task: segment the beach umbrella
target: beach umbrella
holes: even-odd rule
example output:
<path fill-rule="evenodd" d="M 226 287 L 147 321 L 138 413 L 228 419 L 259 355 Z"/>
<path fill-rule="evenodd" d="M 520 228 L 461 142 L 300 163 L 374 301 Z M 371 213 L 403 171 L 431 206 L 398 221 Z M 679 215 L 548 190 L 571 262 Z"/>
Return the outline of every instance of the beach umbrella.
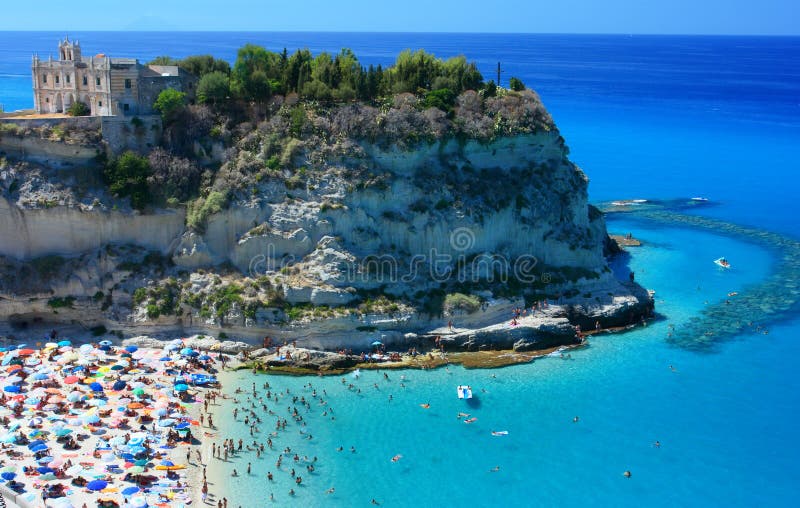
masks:
<path fill-rule="evenodd" d="M 50 456 L 46 456 L 41 458 L 36 461 L 40 464 L 48 464 L 54 460 L 54 457 Z"/>
<path fill-rule="evenodd" d="M 167 362 L 171 360 L 172 360 L 172 358 L 168 356 L 164 356 L 160 358 L 159 357 L 159 361 L 163 362 Z"/>
<path fill-rule="evenodd" d="M 121 491 L 121 493 L 125 496 L 130 496 L 139 492 L 141 492 L 139 488 L 135 486 L 130 486 L 132 487 L 128 487 Z"/>
<path fill-rule="evenodd" d="M 37 471 L 41 474 L 51 473 L 55 472 L 55 470 L 49 467 L 45 466 L 41 466 L 37 468 Z"/>
<path fill-rule="evenodd" d="M 139 348 L 137 346 L 133 345 L 129 345 L 125 347 L 125 351 L 126 351 L 129 353 L 133 353 L 137 352 Z"/>
<path fill-rule="evenodd" d="M 146 508 L 148 505 L 146 498 L 142 496 L 138 496 L 133 498 L 130 500 L 130 505 L 134 508 Z"/>
<path fill-rule="evenodd" d="M 27 445 L 29 449 L 31 449 L 36 446 L 43 444 L 45 444 L 45 441 L 41 440 L 36 440 L 31 442 Z"/>
<path fill-rule="evenodd" d="M 45 444 L 39 444 L 29 449 L 35 453 L 48 450 L 48 446 Z"/>
<path fill-rule="evenodd" d="M 132 389 L 132 394 L 140 397 L 144 395 L 145 394 L 145 390 L 143 388 L 139 387 Z"/>
<path fill-rule="evenodd" d="M 64 378 L 64 383 L 67 384 L 74 384 L 79 382 L 80 378 L 76 376 L 72 375 L 71 375 Z"/>
<path fill-rule="evenodd" d="M 0 437 L 0 443 L 3 443 L 7 444 L 16 442 L 17 438 L 18 437 L 14 434 L 12 433 L 8 433 Z"/>
<path fill-rule="evenodd" d="M 141 466 L 133 466 L 127 469 L 127 471 L 131 474 L 140 474 L 144 472 L 145 468 Z"/>
<path fill-rule="evenodd" d="M 157 422 L 157 425 L 161 427 L 168 427 L 174 425 L 175 421 L 176 420 L 168 418 L 166 419 L 162 419 Z"/>
<path fill-rule="evenodd" d="M 120 391 L 126 388 L 127 384 L 123 381 L 119 380 L 113 384 L 112 389 L 114 391 Z"/>
<path fill-rule="evenodd" d="M 61 347 L 71 346 L 71 341 L 67 340 L 62 340 L 57 343 L 58 346 Z"/>
<path fill-rule="evenodd" d="M 0 477 L 4 480 L 9 481 L 13 480 L 16 476 L 16 473 L 12 472 L 2 472 L 4 473 L 0 473 Z"/>
<path fill-rule="evenodd" d="M 103 340 L 99 342 L 99 345 L 104 346 L 110 346 L 114 344 L 109 340 Z"/>
<path fill-rule="evenodd" d="M 175 426 L 175 429 L 178 430 L 186 429 L 186 428 L 190 427 L 190 424 L 186 422 L 182 422 Z"/>
<path fill-rule="evenodd" d="M 188 385 L 182 383 L 174 386 L 174 390 L 178 392 L 184 392 L 188 390 Z"/>
<path fill-rule="evenodd" d="M 182 355 L 190 355 L 195 352 L 194 351 L 192 348 L 187 348 L 180 349 L 179 353 Z"/>
<path fill-rule="evenodd" d="M 74 431 L 71 429 L 63 428 L 59 428 L 61 429 L 57 429 L 54 433 L 57 437 L 63 437 L 68 435 Z"/>
<path fill-rule="evenodd" d="M 133 464 L 135 466 L 146 467 L 148 463 L 148 459 L 138 459 L 140 460 L 135 460 Z"/>
<path fill-rule="evenodd" d="M 13 385 L 8 385 L 3 388 L 4 391 L 10 393 L 19 393 L 21 390 L 19 386 Z"/>
<path fill-rule="evenodd" d="M 84 424 L 90 424 L 97 423 L 101 420 L 100 419 L 98 415 L 93 413 L 93 414 L 84 415 L 82 418 Z"/>
<path fill-rule="evenodd" d="M 38 479 L 44 481 L 53 481 L 58 479 L 56 475 L 52 472 L 50 472 L 39 476 Z"/>
<path fill-rule="evenodd" d="M 20 349 L 17 353 L 21 356 L 27 356 L 31 355 L 35 352 L 34 350 L 29 348 L 24 348 L 26 349 Z"/>
<path fill-rule="evenodd" d="M 0 473 L 12 473 L 16 472 L 17 468 L 16 466 L 10 465 L 9 466 L 5 466 L 1 468 L 0 469 Z"/>
<path fill-rule="evenodd" d="M 123 370 L 126 367 L 123 365 L 119 364 L 115 364 L 110 367 L 110 370 L 115 371 Z"/>
<path fill-rule="evenodd" d="M 92 391 L 97 392 L 102 392 L 103 390 L 103 386 L 98 382 L 92 382 L 89 386 Z"/>
<path fill-rule="evenodd" d="M 49 378 L 50 377 L 48 374 L 40 372 L 36 372 L 38 373 L 33 374 L 32 378 L 35 380 L 45 380 Z"/>
<path fill-rule="evenodd" d="M 99 491 L 105 489 L 108 485 L 107 481 L 101 480 L 93 480 L 86 484 L 86 488 L 93 491 Z"/>

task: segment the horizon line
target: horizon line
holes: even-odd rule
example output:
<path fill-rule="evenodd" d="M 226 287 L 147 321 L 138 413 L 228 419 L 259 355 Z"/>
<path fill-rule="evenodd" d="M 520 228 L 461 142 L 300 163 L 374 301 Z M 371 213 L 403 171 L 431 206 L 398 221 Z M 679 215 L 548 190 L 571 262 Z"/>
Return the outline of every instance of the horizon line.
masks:
<path fill-rule="evenodd" d="M 109 30 L 87 29 L 71 29 L 75 32 L 98 33 L 117 33 L 121 32 L 138 33 L 283 33 L 316 34 L 324 33 L 329 34 L 394 34 L 398 35 L 411 34 L 446 35 L 452 34 L 493 35 L 550 35 L 597 36 L 601 35 L 610 36 L 667 36 L 710 37 L 779 37 L 800 38 L 800 34 L 729 33 L 654 33 L 632 32 L 482 32 L 460 31 L 379 31 L 357 30 L 249 30 L 245 29 L 233 30 L 202 29 L 198 30 L 174 29 L 119 29 Z M 58 29 L 37 30 L 28 30 L 22 29 L 8 30 L 0 28 L 0 32 L 13 33 L 56 33 L 62 31 Z"/>

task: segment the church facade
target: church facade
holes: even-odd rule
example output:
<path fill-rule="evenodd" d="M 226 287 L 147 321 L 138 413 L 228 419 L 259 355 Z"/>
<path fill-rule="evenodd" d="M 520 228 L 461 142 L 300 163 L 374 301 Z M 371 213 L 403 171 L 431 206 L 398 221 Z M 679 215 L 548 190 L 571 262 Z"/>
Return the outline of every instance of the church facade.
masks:
<path fill-rule="evenodd" d="M 161 91 L 170 87 L 186 93 L 189 98 L 193 98 L 197 78 L 177 66 L 142 65 L 134 58 L 112 58 L 103 54 L 87 57 L 82 56 L 79 42 L 66 38 L 58 44 L 58 59 L 49 58 L 44 61 L 34 54 L 32 67 L 34 100 L 34 107 L 37 113 L 43 114 L 64 113 L 77 101 L 84 103 L 92 116 L 129 116 L 154 114 L 153 104 Z"/>

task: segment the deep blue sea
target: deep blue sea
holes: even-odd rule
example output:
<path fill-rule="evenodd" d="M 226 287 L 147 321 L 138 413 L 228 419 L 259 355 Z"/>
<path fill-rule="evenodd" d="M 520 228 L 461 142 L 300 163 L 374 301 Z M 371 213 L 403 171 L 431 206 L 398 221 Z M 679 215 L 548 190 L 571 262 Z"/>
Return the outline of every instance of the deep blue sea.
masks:
<path fill-rule="evenodd" d="M 774 254 L 743 239 L 701 231 L 610 217 L 609 229 L 642 237 L 646 245 L 633 251 L 630 265 L 645 286 L 656 290 L 657 309 L 664 319 L 632 333 L 597 337 L 567 360 L 556 357 L 495 371 L 450 370 L 391 372 L 389 382 L 376 372 L 348 378 L 362 393 L 351 391 L 337 379 L 256 378 L 310 398 L 309 381 L 336 411 L 334 422 L 314 398 L 304 435 L 294 423 L 276 439 L 276 446 L 319 458 L 313 474 L 286 456 L 282 470 L 275 470 L 276 454 L 238 459 L 236 464 L 213 462 L 209 473 L 219 477 L 211 492 L 225 492 L 233 507 L 268 506 L 270 492 L 281 505 L 367 506 L 373 497 L 384 506 L 796 506 L 800 495 L 800 446 L 795 434 L 800 408 L 800 382 L 795 365 L 800 354 L 800 319 L 793 315 L 760 324 L 770 331 L 739 335 L 701 353 L 667 343 L 668 326 L 688 322 L 704 308 L 765 278 L 775 266 Z M 232 60 L 239 45 L 253 41 L 276 51 L 306 46 L 314 52 L 351 47 L 364 63 L 389 64 L 400 49 L 422 47 L 442 57 L 463 54 L 476 61 L 487 80 L 501 61 L 504 83 L 514 75 L 539 92 L 571 148 L 571 158 L 590 175 L 590 199 L 707 197 L 715 204 L 695 212 L 800 238 L 798 180 L 800 152 L 800 38 L 554 35 L 263 33 L 94 33 L 69 33 L 82 41 L 84 54 L 104 53 L 147 60 L 163 53 L 178 57 L 206 52 Z M 30 59 L 32 52 L 55 53 L 58 33 L 0 33 L 0 101 L 6 110 L 31 107 Z M 455 385 L 469 382 L 479 396 L 479 407 L 466 406 L 455 397 Z M 225 426 L 221 437 L 248 437 L 246 425 Z M 292 499 L 289 469 L 294 466 L 305 480 Z M 710 261 L 724 254 L 735 267 L 723 273 Z M 232 466 L 241 473 L 253 462 L 253 476 L 227 477 Z M 456 417 L 460 410 L 479 418 L 468 426 Z M 282 400 L 276 411 L 283 416 L 291 400 Z M 248 388 L 253 379 L 242 374 L 237 382 Z M 492 437 L 491 430 L 508 430 L 508 436 Z M 268 469 L 276 475 L 273 484 L 263 479 Z M 274 421 L 267 416 L 263 442 Z"/>

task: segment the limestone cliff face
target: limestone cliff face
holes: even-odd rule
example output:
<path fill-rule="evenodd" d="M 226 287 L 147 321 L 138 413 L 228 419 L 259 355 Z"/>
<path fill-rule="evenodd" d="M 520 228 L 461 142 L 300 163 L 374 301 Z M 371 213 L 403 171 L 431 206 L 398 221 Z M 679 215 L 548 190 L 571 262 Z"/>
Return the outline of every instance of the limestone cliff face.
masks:
<path fill-rule="evenodd" d="M 185 215 L 184 211 L 162 211 L 158 213 L 145 215 L 129 212 L 93 210 L 89 207 L 67 206 L 57 206 L 37 208 L 22 208 L 5 197 L 0 197 L 0 254 L 23 260 L 50 254 L 77 255 L 110 244 L 133 244 L 166 253 L 184 230 Z"/>
<path fill-rule="evenodd" d="M 587 200 L 587 178 L 566 158 L 565 147 L 557 131 L 502 138 L 490 143 L 446 141 L 420 145 L 415 151 L 361 144 L 359 164 L 367 163 L 381 179 L 380 185 L 360 188 L 335 168 L 353 163 L 342 158 L 328 160 L 322 177 L 309 180 L 305 188 L 288 190 L 280 185 L 264 185 L 257 197 L 238 204 L 211 218 L 204 234 L 186 233 L 175 251 L 174 261 L 188 269 L 228 261 L 246 273 L 260 263 L 277 267 L 285 265 L 288 256 L 294 263 L 313 260 L 325 239 L 337 237 L 343 249 L 357 258 L 373 255 L 392 255 L 405 262 L 414 256 L 440 255 L 453 257 L 486 254 L 501 255 L 513 260 L 521 256 L 532 256 L 540 264 L 600 270 L 606 266 L 601 250 L 606 229 L 599 214 L 591 221 Z"/>
<path fill-rule="evenodd" d="M 233 193 L 228 206 L 198 226 L 188 227 L 185 209 L 157 210 L 142 214 L 123 206 L 110 206 L 99 184 L 88 197 L 77 190 L 85 185 L 64 176 L 64 171 L 34 173 L 0 167 L 0 284 L 0 322 L 59 321 L 91 326 L 99 324 L 127 332 L 190 331 L 212 333 L 222 329 L 241 337 L 273 336 L 299 339 L 318 347 L 357 346 L 378 332 L 397 345 L 417 345 L 417 338 L 445 325 L 450 317 L 421 308 L 430 291 L 481 293 L 483 308 L 456 315 L 460 323 L 483 331 L 452 338 L 456 347 L 535 347 L 537 335 L 573 341 L 572 323 L 600 320 L 615 325 L 651 310 L 652 303 L 642 289 L 613 280 L 602 250 L 607 236 L 602 215 L 587 203 L 587 176 L 568 159 L 564 140 L 554 128 L 478 141 L 453 137 L 403 144 L 348 140 L 330 142 L 325 157 L 316 157 L 308 146 L 291 153 L 290 166 L 303 169 L 303 178 L 272 173 Z M 526 324 L 510 336 L 500 324 L 514 308 L 524 305 L 524 296 L 566 295 L 579 316 L 560 308 L 544 320 Z M 524 289 L 468 284 L 505 268 L 508 276 L 533 275 Z M 258 140 L 237 155 L 265 167 Z M 364 304 L 376 295 L 388 295 L 379 308 Z M 56 266 L 37 258 L 57 254 Z M 543 277 L 553 270 L 562 277 L 551 282 Z M 325 306 L 321 314 L 310 314 L 312 306 Z M 298 309 L 308 313 L 297 319 Z"/>

